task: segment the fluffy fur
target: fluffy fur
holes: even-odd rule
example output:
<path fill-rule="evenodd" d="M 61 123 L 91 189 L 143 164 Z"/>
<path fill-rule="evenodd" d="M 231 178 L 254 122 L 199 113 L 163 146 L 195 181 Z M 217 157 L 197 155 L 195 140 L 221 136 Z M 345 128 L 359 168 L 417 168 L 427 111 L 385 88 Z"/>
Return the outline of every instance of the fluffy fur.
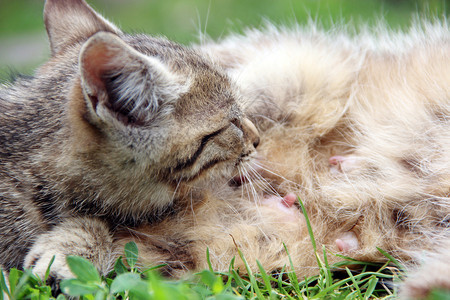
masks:
<path fill-rule="evenodd" d="M 449 57 L 450 45 L 448 23 L 435 23 L 416 24 L 408 33 L 392 33 L 387 31 L 365 32 L 353 37 L 341 31 L 325 33 L 313 27 L 294 30 L 279 30 L 272 28 L 264 32 L 250 31 L 246 36 L 230 38 L 218 44 L 205 45 L 204 49 L 223 63 L 240 87 L 247 99 L 257 99 L 248 105 L 248 111 L 259 126 L 263 138 L 259 151 L 266 158 L 271 170 L 284 177 L 273 177 L 278 189 L 296 192 L 307 205 L 319 236 L 324 238 L 323 243 L 332 240 L 341 232 L 351 230 L 358 233 L 363 257 L 376 260 L 376 245 L 402 256 L 408 256 L 408 249 L 426 249 L 441 238 L 448 238 L 448 217 L 450 210 L 450 157 L 448 151 L 450 144 L 449 124 L 450 104 Z M 344 157 L 337 169 L 329 159 L 338 155 Z"/>
<path fill-rule="evenodd" d="M 280 269 L 289 262 L 280 242 L 286 243 L 300 277 L 314 272 L 315 264 L 302 218 L 286 223 L 286 212 L 268 210 L 263 200 L 268 181 L 279 194 L 293 192 L 302 198 L 312 223 L 317 243 L 334 252 L 344 251 L 356 259 L 381 262 L 386 259 L 375 247 L 380 247 L 406 263 L 415 261 L 423 250 L 436 251 L 449 240 L 450 186 L 450 130 L 450 44 L 448 23 L 444 22 L 417 22 L 407 33 L 393 32 L 381 28 L 352 35 L 342 29 L 325 32 L 312 25 L 305 28 L 279 29 L 270 26 L 264 31 L 251 30 L 242 36 L 232 36 L 220 42 L 207 42 L 198 47 L 225 68 L 243 92 L 246 110 L 261 132 L 261 142 L 258 151 L 263 158 L 259 163 L 263 169 L 264 181 L 255 180 L 244 186 L 243 197 L 228 196 L 225 204 L 215 200 L 185 214 L 190 218 L 175 222 L 168 220 L 162 228 L 145 228 L 133 233 L 148 253 L 143 255 L 144 262 L 173 262 L 177 255 L 166 258 L 152 255 L 155 241 L 172 250 L 170 236 L 189 241 L 189 248 L 190 257 L 174 261 L 187 269 L 205 267 L 204 254 L 206 247 L 213 253 L 212 264 L 220 270 L 226 270 L 228 260 L 237 255 L 236 246 L 241 249 L 249 262 L 261 261 L 268 270 Z M 448 287 L 448 278 L 435 273 L 440 279 L 435 286 Z M 245 201 L 255 198 L 256 208 Z M 446 261 L 446 256 L 441 254 L 435 261 Z M 206 208 L 224 206 L 218 215 L 213 208 Z M 422 297 L 419 293 L 410 293 L 411 297 Z"/>
<path fill-rule="evenodd" d="M 419 266 L 410 267 L 406 280 L 400 287 L 400 292 L 399 294 L 401 299 L 429 299 L 433 292 L 444 292 L 448 293 L 450 290 L 450 253 L 449 255 L 450 240 L 446 240 L 441 246 L 441 248 L 423 253 L 417 256 L 417 261 L 420 262 Z"/>

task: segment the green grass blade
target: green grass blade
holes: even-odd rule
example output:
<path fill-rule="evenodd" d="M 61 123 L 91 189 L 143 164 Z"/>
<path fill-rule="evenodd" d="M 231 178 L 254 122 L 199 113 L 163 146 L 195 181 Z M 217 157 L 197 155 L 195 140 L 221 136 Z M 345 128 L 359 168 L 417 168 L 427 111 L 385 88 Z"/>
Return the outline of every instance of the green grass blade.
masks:
<path fill-rule="evenodd" d="M 352 285 L 356 290 L 360 299 L 364 299 L 361 291 L 359 286 L 350 270 L 347 268 L 346 267 L 346 271 L 349 276 L 349 277 L 353 283 L 353 285 Z"/>
<path fill-rule="evenodd" d="M 266 289 L 270 296 L 270 299 L 275 299 L 274 296 L 270 280 L 269 276 L 261 264 L 257 259 L 256 262 L 262 278 L 264 282 Z"/>
<path fill-rule="evenodd" d="M 210 259 L 210 254 L 209 247 L 207 247 L 206 251 L 206 255 L 207 263 L 208 267 L 211 272 L 214 272 L 212 266 Z"/>
<path fill-rule="evenodd" d="M 328 288 L 332 283 L 332 276 L 328 262 L 326 250 L 325 245 L 323 245 L 323 249 L 324 264 L 322 268 L 323 272 L 325 276 L 326 281 L 325 282 L 325 287 Z"/>
<path fill-rule="evenodd" d="M 242 291 L 243 296 L 246 298 L 247 298 L 247 294 L 249 293 L 247 289 L 243 279 L 240 276 L 235 269 L 232 269 L 230 273 L 233 278 L 235 281 L 238 287 L 240 287 Z"/>
<path fill-rule="evenodd" d="M 305 279 L 302 283 L 302 284 L 304 287 L 305 292 L 306 294 L 306 298 L 308 299 L 312 297 L 310 297 L 309 286 L 309 281 L 307 277 L 306 276 L 304 277 Z"/>
<path fill-rule="evenodd" d="M 47 282 L 48 276 L 49 278 L 50 270 L 51 266 L 52 266 L 55 259 L 55 255 L 54 254 L 50 261 L 45 273 L 43 282 L 45 282 L 43 283 Z"/>
<path fill-rule="evenodd" d="M 320 275 L 318 279 L 318 285 L 320 289 L 322 289 L 326 288 L 324 284 L 324 279 L 323 281 L 324 276 L 323 276 L 324 271 L 324 267 L 325 265 L 322 261 L 320 257 L 316 251 L 315 254 L 315 255 L 318 266 L 320 271 Z"/>
<path fill-rule="evenodd" d="M 298 201 L 301 207 L 304 217 L 305 217 L 308 230 L 311 240 L 314 251 L 315 252 L 317 252 L 317 249 L 315 240 L 311 224 L 305 208 L 303 203 L 300 198 L 301 197 L 298 197 Z"/>
<path fill-rule="evenodd" d="M 369 280 L 368 284 L 364 297 L 365 299 L 369 299 L 372 295 L 375 289 L 378 282 L 378 278 L 374 276 L 371 276 Z"/>
<path fill-rule="evenodd" d="M 10 270 L 8 278 L 10 291 L 11 295 L 15 295 L 16 286 L 20 277 L 19 270 L 12 268 Z"/>
<path fill-rule="evenodd" d="M 168 265 L 164 263 L 162 264 L 158 264 L 160 265 L 153 266 L 142 271 L 141 272 L 142 274 L 155 270 L 159 269 Z"/>
<path fill-rule="evenodd" d="M 230 262 L 229 267 L 229 273 L 232 273 L 230 272 L 236 268 L 234 266 L 235 262 L 235 256 L 233 256 Z"/>
<path fill-rule="evenodd" d="M 283 286 L 283 282 L 282 277 L 284 273 L 284 266 L 283 269 L 281 271 L 278 275 L 278 280 L 277 278 L 278 285 L 278 289 L 282 291 L 284 293 L 282 294 L 287 294 L 287 292 L 284 288 Z"/>
<path fill-rule="evenodd" d="M 326 296 L 329 292 L 336 289 L 353 280 L 350 278 L 345 278 L 333 284 L 328 288 L 322 290 L 317 294 L 313 297 L 320 299 L 321 299 Z M 363 274 L 353 275 L 354 279 L 358 279 L 359 281 L 362 277 L 366 277 L 373 275 L 374 275 L 380 278 L 386 278 L 391 279 L 394 277 L 391 275 L 387 275 L 382 273 L 372 272 L 367 272 Z M 366 279 L 362 279 L 361 282 L 364 282 L 368 280 L 367 278 Z"/>
<path fill-rule="evenodd" d="M 10 291 L 6 283 L 6 280 L 3 271 L 3 269 L 0 269 L 0 291 L 3 298 L 3 293 L 5 293 L 7 294 L 9 299 L 12 299 Z"/>
<path fill-rule="evenodd" d="M 251 285 L 251 289 L 256 293 L 258 299 L 265 299 L 261 292 L 260 287 L 259 289 L 258 283 L 242 252 L 239 248 L 237 248 L 238 252 L 239 255 L 242 260 L 243 261 L 246 268 Z"/>
<path fill-rule="evenodd" d="M 400 269 L 400 270 L 404 270 L 405 269 L 403 265 L 396 259 L 391 255 L 382 249 L 378 247 L 376 247 L 377 250 L 386 257 L 392 262 L 396 265 L 396 267 Z"/>
<path fill-rule="evenodd" d="M 297 276 L 295 272 L 295 270 L 292 259 L 287 248 L 285 244 L 283 243 L 284 248 L 288 256 L 289 261 L 291 269 L 291 271 L 287 273 L 292 285 L 298 296 L 300 296 L 300 290 Z"/>

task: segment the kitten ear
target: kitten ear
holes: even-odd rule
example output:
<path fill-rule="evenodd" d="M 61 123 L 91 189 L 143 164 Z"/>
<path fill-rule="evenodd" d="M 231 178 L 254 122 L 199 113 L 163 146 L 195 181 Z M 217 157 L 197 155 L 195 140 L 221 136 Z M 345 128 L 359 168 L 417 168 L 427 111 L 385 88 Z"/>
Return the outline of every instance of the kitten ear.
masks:
<path fill-rule="evenodd" d="M 92 111 L 104 121 L 115 119 L 127 124 L 142 125 L 149 121 L 153 116 L 162 102 L 175 101 L 187 88 L 181 84 L 177 76 L 170 71 L 165 65 L 156 58 L 143 55 L 128 45 L 113 33 L 99 32 L 90 38 L 82 48 L 80 56 L 81 79 L 85 96 Z"/>
<path fill-rule="evenodd" d="M 115 26 L 93 10 L 84 0 L 46 0 L 44 8 L 44 20 L 50 43 L 51 51 L 52 56 L 59 52 L 66 47 L 74 43 L 87 38 L 100 31 L 105 31 L 120 34 L 120 30 Z"/>

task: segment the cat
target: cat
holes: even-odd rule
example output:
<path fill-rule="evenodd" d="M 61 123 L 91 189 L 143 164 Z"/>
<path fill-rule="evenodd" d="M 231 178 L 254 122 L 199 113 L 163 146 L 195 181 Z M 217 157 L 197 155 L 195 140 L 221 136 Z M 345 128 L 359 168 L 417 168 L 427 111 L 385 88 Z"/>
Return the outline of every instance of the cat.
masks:
<path fill-rule="evenodd" d="M 178 213 L 188 206 L 197 206 L 206 196 L 205 188 L 212 182 L 219 185 L 226 184 L 236 171 L 252 157 L 259 142 L 259 135 L 253 123 L 243 114 L 239 91 L 220 66 L 202 56 L 198 50 L 180 45 L 161 38 L 124 34 L 114 25 L 99 15 L 83 0 L 47 0 L 44 9 L 44 19 L 50 43 L 51 57 L 32 77 L 21 77 L 0 89 L 0 233 L 0 263 L 5 269 L 32 267 L 37 274 L 43 275 L 51 257 L 56 255 L 51 274 L 58 279 L 72 276 L 64 260 L 67 254 L 80 255 L 90 259 L 102 273 L 108 272 L 114 259 L 111 255 L 115 233 L 123 227 L 157 223 Z"/>
<path fill-rule="evenodd" d="M 270 170 L 284 177 L 272 176 L 275 187 L 297 193 L 304 201 L 318 241 L 336 251 L 343 251 L 360 260 L 377 261 L 384 258 L 375 247 L 383 248 L 407 264 L 419 260 L 423 252 L 436 253 L 403 287 L 402 294 L 412 298 L 420 298 L 434 286 L 450 290 L 448 253 L 450 204 L 450 121 L 450 36 L 448 20 L 418 21 L 406 32 L 392 32 L 382 26 L 371 31 L 367 29 L 352 37 L 343 27 L 325 31 L 312 24 L 304 28 L 276 28 L 270 25 L 264 30 L 251 30 L 242 36 L 234 35 L 220 42 L 206 42 L 201 47 L 225 67 L 248 99 L 258 99 L 246 110 L 261 132 L 260 154 L 266 157 Z M 427 276 L 424 285 L 408 294 L 404 292 Z"/>
<path fill-rule="evenodd" d="M 258 150 L 261 177 L 242 180 L 243 195 L 228 195 L 225 201 L 208 202 L 186 213 L 183 220 L 166 220 L 164 225 L 153 227 L 144 226 L 124 233 L 119 238 L 117 251 L 129 240 L 135 240 L 143 250 L 141 263 L 166 263 L 173 268 L 164 271 L 177 275 L 187 270 L 207 268 L 205 252 L 208 247 L 214 269 L 225 272 L 232 257 L 238 257 L 237 247 L 243 252 L 253 271 L 257 271 L 256 258 L 269 272 L 289 267 L 289 260 L 282 243 L 286 245 L 299 277 L 318 272 L 303 217 L 296 215 L 286 200 L 293 193 L 302 199 L 311 222 L 317 244 L 325 247 L 332 253 L 343 253 L 359 260 L 381 262 L 388 260 L 376 247 L 382 248 L 405 264 L 413 264 L 419 261 L 423 251 L 442 253 L 422 267 L 434 275 L 416 291 L 406 292 L 415 282 L 414 274 L 403 286 L 403 297 L 420 298 L 434 287 L 448 288 L 448 254 L 439 249 L 448 249 L 450 205 L 450 121 L 450 49 L 449 28 L 447 20 L 425 21 L 417 20 L 407 32 L 392 32 L 384 26 L 352 35 L 344 28 L 337 27 L 329 31 L 322 30 L 315 24 L 294 28 L 278 28 L 269 24 L 264 30 L 251 29 L 242 35 L 232 35 L 220 41 L 207 40 L 197 47 L 223 67 L 234 80 L 246 99 L 245 112 L 258 128 L 261 140 Z M 291 212 L 267 210 L 267 200 L 273 205 L 288 206 Z M 285 198 L 264 196 L 267 184 Z M 181 245 L 186 249 L 180 257 L 175 250 Z M 244 263 L 237 258 L 236 263 L 241 270 L 245 270 Z M 249 205 L 248 199 L 254 199 L 257 207 Z M 338 258 L 329 255 L 330 264 Z M 435 272 L 437 265 L 445 272 Z"/>
<path fill-rule="evenodd" d="M 292 191 L 301 196 L 305 204 L 337 225 L 340 230 L 347 228 L 363 233 L 360 237 L 362 245 L 372 245 L 371 237 L 377 237 L 379 245 L 388 249 L 416 247 L 422 237 L 447 236 L 450 186 L 450 154 L 446 150 L 450 145 L 450 107 L 449 30 L 447 22 L 416 24 L 408 33 L 392 33 L 388 31 L 363 32 L 353 38 L 341 30 L 326 32 L 313 27 L 279 30 L 272 27 L 264 31 L 250 31 L 244 36 L 233 36 L 219 43 L 206 44 L 202 47 L 227 68 L 247 98 L 258 99 L 246 110 L 261 132 L 260 154 L 265 156 L 273 171 L 284 176 L 274 178 L 280 188 Z M 427 239 L 422 242 L 428 245 Z"/>

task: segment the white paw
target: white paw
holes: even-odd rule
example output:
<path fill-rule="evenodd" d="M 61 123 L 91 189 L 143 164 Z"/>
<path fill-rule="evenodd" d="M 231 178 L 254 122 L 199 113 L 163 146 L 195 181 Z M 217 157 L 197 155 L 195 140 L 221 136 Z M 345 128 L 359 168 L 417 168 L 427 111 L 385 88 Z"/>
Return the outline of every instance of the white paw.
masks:
<path fill-rule="evenodd" d="M 66 255 L 83 256 L 92 262 L 102 274 L 106 274 L 111 268 L 114 262 L 109 252 L 113 249 L 113 241 L 108 228 L 102 221 L 91 218 L 73 218 L 55 226 L 52 230 L 38 237 L 25 258 L 24 266 L 27 268 L 33 267 L 33 271 L 42 278 L 43 278 L 53 256 L 56 256 L 50 270 L 51 276 L 57 280 L 75 277 L 69 269 L 66 260 Z"/>
<path fill-rule="evenodd" d="M 33 272 L 41 278 L 43 279 L 51 261 L 54 256 L 54 260 L 51 266 L 51 271 L 50 275 L 58 280 L 63 279 L 72 278 L 73 275 L 69 269 L 65 259 L 66 255 L 58 251 L 58 247 L 46 239 L 44 235 L 38 239 L 25 258 L 24 267 L 27 268 L 33 268 Z"/>

